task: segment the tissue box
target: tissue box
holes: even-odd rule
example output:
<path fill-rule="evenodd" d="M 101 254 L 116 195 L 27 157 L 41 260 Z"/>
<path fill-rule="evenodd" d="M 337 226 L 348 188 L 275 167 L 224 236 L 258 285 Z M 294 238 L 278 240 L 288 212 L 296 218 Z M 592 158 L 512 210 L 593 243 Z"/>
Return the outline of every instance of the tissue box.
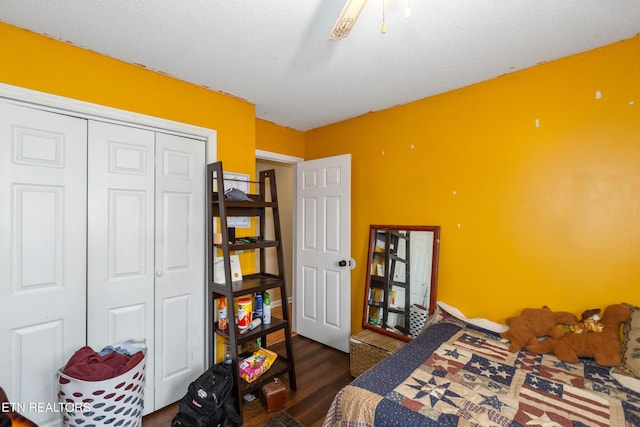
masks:
<path fill-rule="evenodd" d="M 260 393 L 260 399 L 268 414 L 284 410 L 286 406 L 286 388 L 284 384 L 277 379 L 274 380 L 274 381 L 263 386 Z"/>

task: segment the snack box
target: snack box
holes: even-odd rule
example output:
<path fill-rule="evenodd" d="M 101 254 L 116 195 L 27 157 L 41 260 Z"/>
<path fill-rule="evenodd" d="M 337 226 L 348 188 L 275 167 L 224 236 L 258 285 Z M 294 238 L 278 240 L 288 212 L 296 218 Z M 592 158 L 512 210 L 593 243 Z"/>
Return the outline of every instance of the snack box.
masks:
<path fill-rule="evenodd" d="M 250 383 L 254 381 L 270 368 L 273 363 L 276 359 L 278 355 L 274 352 L 264 348 L 260 348 L 250 356 L 239 363 L 239 371 L 241 378 Z"/>

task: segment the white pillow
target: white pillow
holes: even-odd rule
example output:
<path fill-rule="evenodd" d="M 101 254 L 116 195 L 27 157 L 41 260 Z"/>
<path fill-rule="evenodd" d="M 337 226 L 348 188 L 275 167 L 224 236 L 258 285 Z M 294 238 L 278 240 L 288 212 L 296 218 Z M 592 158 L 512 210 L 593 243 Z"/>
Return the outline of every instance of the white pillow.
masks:
<path fill-rule="evenodd" d="M 613 370 L 616 368 L 611 368 L 611 375 L 623 386 L 630 389 L 640 393 L 640 380 L 634 377 L 627 375 L 617 373 Z"/>
<path fill-rule="evenodd" d="M 453 316 L 468 323 L 469 323 L 496 333 L 500 333 L 505 331 L 509 329 L 508 326 L 495 322 L 489 320 L 484 318 L 467 318 L 460 310 L 441 301 L 437 301 L 437 305 L 442 309 L 449 313 Z"/>

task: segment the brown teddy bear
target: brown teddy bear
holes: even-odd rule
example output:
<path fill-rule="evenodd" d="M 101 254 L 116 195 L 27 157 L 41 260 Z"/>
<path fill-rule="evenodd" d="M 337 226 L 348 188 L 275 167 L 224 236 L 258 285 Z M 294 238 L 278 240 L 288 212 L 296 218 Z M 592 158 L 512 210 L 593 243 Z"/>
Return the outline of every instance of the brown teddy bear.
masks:
<path fill-rule="evenodd" d="M 621 362 L 621 352 L 620 323 L 624 322 L 630 318 L 630 309 L 622 304 L 615 304 L 607 307 L 602 316 L 601 322 L 604 326 L 602 332 L 568 333 L 559 338 L 549 338 L 540 342 L 528 345 L 526 350 L 537 353 L 554 353 L 560 360 L 570 363 L 577 363 L 579 357 L 585 357 L 594 358 L 599 365 L 607 367 L 618 366 Z"/>
<path fill-rule="evenodd" d="M 558 324 L 574 325 L 578 323 L 578 319 L 574 314 L 567 312 L 554 312 L 546 306 L 539 309 L 525 308 L 519 316 L 507 318 L 506 323 L 509 328 L 508 330 L 500 334 L 502 338 L 508 339 L 511 343 L 508 351 L 515 352 L 530 344 L 534 344 L 538 342 L 538 337 L 545 336 L 549 336 L 559 338 L 566 333 L 557 327 Z"/>

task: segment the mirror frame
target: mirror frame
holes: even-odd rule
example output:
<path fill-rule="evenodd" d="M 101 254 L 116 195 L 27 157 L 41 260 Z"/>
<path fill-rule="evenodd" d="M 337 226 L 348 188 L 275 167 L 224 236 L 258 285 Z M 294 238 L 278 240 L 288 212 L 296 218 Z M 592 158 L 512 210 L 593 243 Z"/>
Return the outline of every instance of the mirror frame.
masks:
<path fill-rule="evenodd" d="M 372 266 L 375 248 L 376 248 L 376 235 L 380 230 L 398 231 L 402 230 L 411 231 L 425 231 L 434 233 L 432 248 L 431 269 L 431 281 L 429 301 L 428 314 L 431 315 L 435 312 L 436 301 L 440 236 L 440 226 L 393 225 L 370 225 L 368 253 L 367 263 L 365 272 L 366 278 L 362 324 L 363 329 L 369 330 L 401 340 L 408 342 L 412 340 L 410 336 L 394 332 L 385 328 L 369 324 L 368 320 L 369 316 L 369 296 L 371 288 Z M 390 274 L 387 270 L 385 273 Z"/>

